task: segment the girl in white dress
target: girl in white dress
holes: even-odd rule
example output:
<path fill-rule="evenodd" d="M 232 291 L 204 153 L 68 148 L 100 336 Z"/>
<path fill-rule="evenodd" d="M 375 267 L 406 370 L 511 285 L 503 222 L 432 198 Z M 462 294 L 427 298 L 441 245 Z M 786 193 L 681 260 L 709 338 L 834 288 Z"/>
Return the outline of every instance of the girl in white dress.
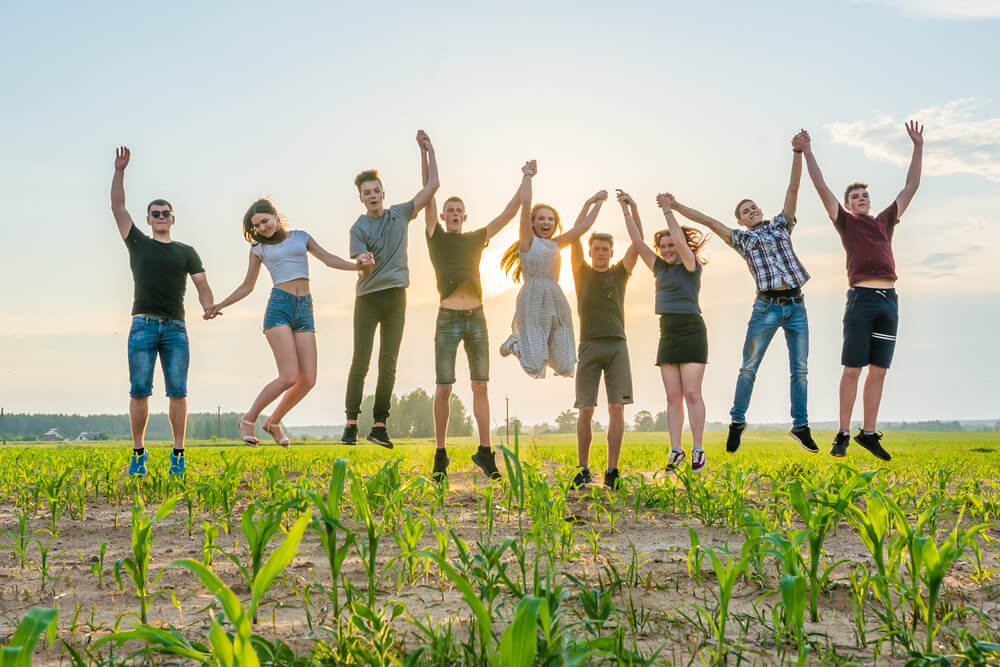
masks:
<path fill-rule="evenodd" d="M 546 366 L 550 366 L 556 375 L 572 377 L 576 362 L 574 336 L 570 307 L 558 283 L 560 268 L 560 250 L 584 234 L 593 224 L 603 203 L 607 198 L 607 192 L 603 190 L 590 197 L 584 204 L 574 226 L 568 231 L 554 236 L 561 228 L 559 216 L 553 207 L 543 204 L 531 205 L 530 180 L 527 188 L 522 188 L 520 233 L 519 238 L 506 252 L 501 261 L 501 267 L 516 282 L 524 281 L 517 300 L 511 335 L 499 349 L 502 356 L 513 354 L 519 358 L 523 370 L 531 377 L 544 378 Z M 537 171 L 536 163 L 532 161 L 528 172 L 532 177 Z"/>

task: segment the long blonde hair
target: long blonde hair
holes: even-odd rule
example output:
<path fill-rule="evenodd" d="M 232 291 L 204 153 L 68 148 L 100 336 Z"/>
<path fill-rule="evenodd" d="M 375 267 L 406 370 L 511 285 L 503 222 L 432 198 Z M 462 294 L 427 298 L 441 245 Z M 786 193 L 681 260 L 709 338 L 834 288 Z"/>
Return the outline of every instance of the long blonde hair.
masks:
<path fill-rule="evenodd" d="M 519 238 L 507 249 L 501 259 L 500 268 L 516 283 L 520 282 L 522 278 L 522 273 L 519 248 L 520 242 Z M 562 231 L 561 221 L 558 211 L 552 206 L 542 203 L 536 203 L 531 210 L 530 218 L 533 225 L 537 211 L 544 209 L 552 210 L 555 219 L 556 225 L 553 235 L 554 236 Z"/>

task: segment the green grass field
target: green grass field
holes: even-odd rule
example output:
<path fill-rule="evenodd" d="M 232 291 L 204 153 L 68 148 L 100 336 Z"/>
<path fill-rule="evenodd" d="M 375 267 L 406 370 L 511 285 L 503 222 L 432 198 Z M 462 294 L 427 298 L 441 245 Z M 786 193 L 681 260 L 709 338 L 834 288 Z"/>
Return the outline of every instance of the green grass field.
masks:
<path fill-rule="evenodd" d="M 887 433 L 884 442 L 894 461 L 883 465 L 855 444 L 843 460 L 826 455 L 834 433 L 815 433 L 822 453 L 809 455 L 784 433 L 748 431 L 737 455 L 724 453 L 724 433 L 707 433 L 708 468 L 702 473 L 662 474 L 668 447 L 663 433 L 626 433 L 621 465 L 623 487 L 568 488 L 577 452 L 573 435 L 526 436 L 497 458 L 505 479 L 490 485 L 468 459 L 475 447 L 469 438 L 450 444 L 450 482 L 442 487 L 428 480 L 434 445 L 428 440 L 400 441 L 395 450 L 310 441 L 289 448 L 192 441 L 184 479 L 167 477 L 167 443 L 150 443 L 150 474 L 143 480 L 127 479 L 128 444 L 7 446 L 0 467 L 0 545 L 0 631 L 11 654 L 33 655 L 35 664 L 404 664 L 473 665 L 654 664 L 983 664 L 1000 661 L 1000 628 L 996 619 L 1000 496 L 1000 433 Z M 597 473 L 605 468 L 604 434 L 596 434 L 590 466 Z M 48 626 L 55 641 L 32 642 Z"/>

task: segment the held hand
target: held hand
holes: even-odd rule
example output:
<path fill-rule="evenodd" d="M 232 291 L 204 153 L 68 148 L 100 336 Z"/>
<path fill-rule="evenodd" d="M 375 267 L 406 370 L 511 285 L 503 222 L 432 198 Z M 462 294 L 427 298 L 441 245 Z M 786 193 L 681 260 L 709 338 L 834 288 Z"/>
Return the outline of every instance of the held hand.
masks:
<path fill-rule="evenodd" d="M 791 142 L 793 150 L 803 152 L 809 149 L 811 144 L 811 139 L 809 133 L 804 129 L 803 129 L 794 136 Z"/>
<path fill-rule="evenodd" d="M 923 135 L 922 135 L 924 127 L 916 121 L 908 121 L 905 125 L 907 132 L 915 146 L 923 146 Z"/>
<path fill-rule="evenodd" d="M 601 204 L 608 199 L 608 194 L 607 190 L 601 190 L 596 193 L 591 197 L 587 200 L 590 205 L 596 204 L 600 205 Z"/>
<path fill-rule="evenodd" d="M 203 319 L 210 320 L 222 314 L 221 310 L 218 305 L 214 304 L 205 309 L 203 316 Z"/>
<path fill-rule="evenodd" d="M 675 199 L 673 195 L 669 193 L 662 193 L 657 195 L 656 200 L 657 204 L 665 213 L 670 212 L 675 203 Z"/>
<path fill-rule="evenodd" d="M 634 204 L 634 201 L 631 196 L 627 193 L 620 189 L 616 189 L 616 196 L 619 203 L 624 207 Z"/>
<path fill-rule="evenodd" d="M 362 270 L 367 267 L 374 267 L 374 257 L 371 252 L 365 252 L 357 256 L 356 261 L 358 270 Z"/>
<path fill-rule="evenodd" d="M 430 138 L 425 131 L 421 129 L 417 131 L 416 139 L 418 144 L 423 151 L 429 151 L 433 150 Z"/>
<path fill-rule="evenodd" d="M 115 170 L 122 171 L 126 168 L 129 163 L 130 157 L 130 152 L 128 148 L 122 145 L 120 148 L 116 149 L 115 160 Z"/>
<path fill-rule="evenodd" d="M 527 176 L 532 177 L 537 174 L 537 160 L 529 160 L 522 167 L 522 174 Z"/>

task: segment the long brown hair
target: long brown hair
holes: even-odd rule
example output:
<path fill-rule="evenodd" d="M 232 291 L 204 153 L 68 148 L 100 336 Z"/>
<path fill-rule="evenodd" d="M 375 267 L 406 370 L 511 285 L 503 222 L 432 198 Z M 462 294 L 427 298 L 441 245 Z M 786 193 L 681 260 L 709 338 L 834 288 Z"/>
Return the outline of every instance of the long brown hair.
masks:
<path fill-rule="evenodd" d="M 506 250 L 500 261 L 500 268 L 516 283 L 521 281 L 522 275 L 519 246 L 520 244 L 520 239 L 518 239 Z M 533 225 L 537 210 L 546 209 L 553 211 L 556 225 L 552 235 L 554 236 L 562 231 L 561 221 L 558 211 L 552 206 L 542 203 L 536 203 L 531 210 L 530 218 Z"/>
<path fill-rule="evenodd" d="M 711 235 L 706 234 L 698 229 L 688 226 L 680 226 L 685 238 L 685 242 L 694 254 L 697 262 L 703 265 L 707 264 L 709 258 L 701 256 L 701 251 L 708 241 Z M 654 245 L 658 255 L 660 252 L 660 240 L 665 236 L 670 236 L 669 228 L 657 231 L 654 235 Z"/>
<path fill-rule="evenodd" d="M 276 244 L 284 241 L 287 235 L 287 226 L 286 221 L 278 212 L 270 200 L 266 198 L 262 198 L 255 201 L 249 208 L 243 218 L 243 235 L 249 243 Z M 274 215 L 279 223 L 279 228 L 270 238 L 258 234 L 254 231 L 252 222 L 253 216 L 261 213 Z"/>

